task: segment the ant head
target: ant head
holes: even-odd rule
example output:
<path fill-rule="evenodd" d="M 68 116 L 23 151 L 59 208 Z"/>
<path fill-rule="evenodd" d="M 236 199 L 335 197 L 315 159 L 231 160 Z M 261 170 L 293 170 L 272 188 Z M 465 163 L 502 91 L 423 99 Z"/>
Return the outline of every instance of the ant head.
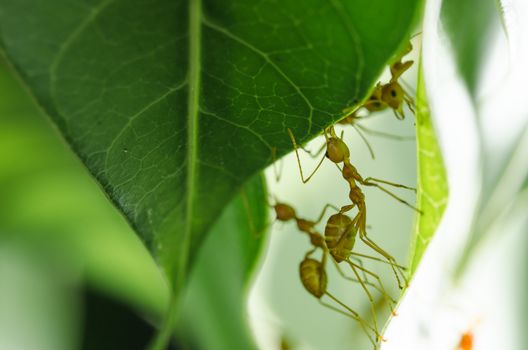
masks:
<path fill-rule="evenodd" d="M 277 220 L 282 221 L 288 221 L 295 218 L 296 214 L 294 208 L 287 204 L 282 203 L 278 203 L 273 206 L 273 207 L 275 211 Z"/>
<path fill-rule="evenodd" d="M 349 158 L 350 152 L 348 147 L 342 139 L 336 137 L 332 137 L 328 139 L 327 144 L 326 157 L 333 162 L 337 164 L 344 161 L 344 160 Z"/>
<path fill-rule="evenodd" d="M 382 98 L 385 103 L 392 109 L 396 110 L 400 108 L 404 100 L 404 90 L 398 82 L 394 81 L 383 86 L 382 93 Z"/>

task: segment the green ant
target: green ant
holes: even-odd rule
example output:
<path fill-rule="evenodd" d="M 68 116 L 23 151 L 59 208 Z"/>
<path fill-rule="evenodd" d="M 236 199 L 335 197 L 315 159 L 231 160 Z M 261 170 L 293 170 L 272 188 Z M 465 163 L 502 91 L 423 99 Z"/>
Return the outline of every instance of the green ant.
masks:
<path fill-rule="evenodd" d="M 353 244 L 349 247 L 345 257 L 340 256 L 335 253 L 336 246 L 335 241 L 330 240 L 331 223 L 335 215 L 331 216 L 326 226 L 324 237 L 314 228 L 322 219 L 329 208 L 339 211 L 339 209 L 329 204 L 324 207 L 316 222 L 300 218 L 296 214 L 294 208 L 287 204 L 278 202 L 273 207 L 276 214 L 276 220 L 284 222 L 292 220 L 296 222 L 298 229 L 308 235 L 314 248 L 307 252 L 300 268 L 300 275 L 303 285 L 308 292 L 314 296 L 325 306 L 330 306 L 321 301 L 322 296 L 327 295 L 333 300 L 350 312 L 354 319 L 362 324 L 363 329 L 370 328 L 363 324 L 358 314 L 328 292 L 326 288 L 327 282 L 327 277 L 325 269 L 327 256 L 332 255 L 331 259 L 340 275 L 346 279 L 360 284 L 362 288 L 366 293 L 370 302 L 372 315 L 374 324 L 374 330 L 378 339 L 381 339 L 379 333 L 376 318 L 374 302 L 372 295 L 366 286 L 368 285 L 373 287 L 381 293 L 387 302 L 393 314 L 395 314 L 393 307 L 395 302 L 387 293 L 378 275 L 365 268 L 362 263 L 357 257 L 362 257 L 382 262 L 386 262 L 377 258 L 362 254 L 352 252 Z M 350 266 L 356 278 L 351 278 L 345 275 L 338 264 L 345 260 Z M 318 248 L 322 249 L 323 253 L 321 262 L 310 257 Z M 378 284 L 373 284 L 369 282 L 366 273 L 377 280 Z M 350 260 L 355 259 L 359 261 L 359 265 Z M 359 275 L 358 270 L 363 273 L 363 278 Z"/>
<path fill-rule="evenodd" d="M 379 183 L 410 190 L 417 191 L 414 188 L 371 177 L 363 178 L 354 166 L 350 163 L 350 152 L 348 147 L 343 140 L 343 133 L 339 138 L 336 133 L 333 126 L 332 126 L 323 131 L 326 141 L 326 153 L 321 159 L 312 173 L 305 179 L 303 173 L 296 141 L 290 129 L 288 131 L 294 147 L 300 173 L 301 179 L 304 183 L 308 182 L 319 168 L 325 158 L 330 159 L 338 168 L 349 185 L 349 197 L 351 204 L 343 207 L 340 211 L 342 213 L 349 211 L 355 207 L 359 210 L 353 221 L 361 240 L 368 246 L 386 259 L 391 266 L 398 282 L 399 289 L 403 288 L 397 269 L 405 281 L 405 285 L 407 285 L 405 274 L 392 256 L 372 241 L 367 235 L 365 196 L 358 184 L 371 187 L 376 187 L 400 202 L 421 214 L 422 212 L 384 187 Z M 338 167 L 340 163 L 343 163 L 343 168 Z"/>
<path fill-rule="evenodd" d="M 357 120 L 364 118 L 358 116 L 359 109 L 363 108 L 370 112 L 380 111 L 388 108 L 392 109 L 397 119 L 403 120 L 405 117 L 403 110 L 403 104 L 406 104 L 413 114 L 415 113 L 414 106 L 414 102 L 412 98 L 405 90 L 399 82 L 400 77 L 413 65 L 414 61 L 403 61 L 403 57 L 412 51 L 412 45 L 410 41 L 408 46 L 401 54 L 397 56 L 395 60 L 390 66 L 391 80 L 385 84 L 377 83 L 369 98 L 360 107 L 351 107 L 343 109 L 343 116 L 339 123 L 344 124 L 357 125 Z"/>

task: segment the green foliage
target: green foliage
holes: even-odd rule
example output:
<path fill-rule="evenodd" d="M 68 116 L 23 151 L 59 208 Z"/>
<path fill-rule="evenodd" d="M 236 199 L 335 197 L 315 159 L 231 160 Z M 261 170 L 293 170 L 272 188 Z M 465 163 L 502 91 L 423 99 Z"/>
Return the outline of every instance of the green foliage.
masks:
<path fill-rule="evenodd" d="M 5 53 L 43 108 L 51 117 L 65 138 L 135 229 L 178 289 L 188 267 L 188 260 L 194 257 L 205 234 L 227 203 L 246 180 L 273 160 L 273 149 L 281 156 L 292 147 L 285 131 L 290 126 L 301 141 L 310 139 L 335 120 L 343 107 L 356 103 L 365 97 L 383 67 L 409 34 L 420 1 L 359 0 L 351 2 L 313 0 L 301 3 L 291 0 L 278 2 L 216 1 L 99 1 L 91 2 L 62 0 L 43 2 L 31 0 L 5 0 L 0 5 L 0 41 Z"/>
<path fill-rule="evenodd" d="M 255 348 L 247 323 L 246 292 L 258 256 L 263 247 L 264 230 L 267 226 L 266 220 L 267 206 L 262 176 L 257 176 L 246 185 L 239 196 L 227 207 L 217 224 L 215 224 L 198 255 L 197 262 L 190 279 L 181 316 L 178 325 L 177 339 L 185 339 L 197 349 L 250 349 Z"/>
<path fill-rule="evenodd" d="M 344 107 L 355 105 L 365 98 L 386 63 L 405 44 L 421 6 L 421 0 L 354 0 L 264 1 L 256 3 L 242 0 L 138 1 L 5 0 L 0 3 L 0 47 L 39 104 L 149 250 L 168 277 L 176 306 L 192 265 L 208 231 L 212 231 L 211 241 L 230 240 L 233 245 L 216 247 L 216 254 L 202 253 L 190 290 L 202 290 L 205 285 L 214 284 L 204 295 L 189 293 L 188 329 L 196 331 L 201 324 L 213 322 L 216 332 L 190 340 L 204 345 L 224 343 L 225 347 L 252 346 L 246 331 L 241 307 L 246 283 L 262 242 L 251 234 L 260 230 L 265 216 L 264 191 L 259 181 L 239 190 L 263 168 L 292 149 L 286 130 L 290 127 L 302 144 L 338 119 Z M 42 198 L 53 198 L 57 206 L 48 213 L 26 192 L 39 218 L 50 218 L 62 213 L 65 226 L 55 223 L 61 233 L 83 231 L 71 250 L 72 255 L 82 246 L 85 254 L 77 257 L 89 266 L 98 266 L 93 274 L 118 291 L 130 287 L 152 289 L 147 305 L 157 313 L 167 305 L 167 291 L 142 248 L 125 233 L 109 245 L 107 232 L 128 232 L 124 221 L 106 204 L 82 206 L 80 200 L 103 202 L 89 177 L 77 182 L 81 169 L 69 159 L 66 167 L 54 152 L 71 157 L 57 144 L 28 162 L 24 174 L 33 173 L 33 165 L 41 166 L 51 177 L 32 188 L 20 184 L 19 177 L 10 177 L 11 190 L 42 190 Z M 173 328 L 168 320 L 157 344 L 162 348 Z M 83 259 L 101 254 L 111 259 L 103 263 Z M 21 134 L 27 133 L 22 125 L 10 123 Z M 38 219 L 32 231 L 42 232 Z M 222 261 L 221 272 L 216 270 L 215 260 Z M 130 269 L 114 280 L 126 264 Z M 229 326 L 223 319 L 239 320 Z M 118 261 L 122 264 L 108 265 L 108 261 Z M 73 170 L 61 173 L 62 166 Z M 90 235 L 97 231 L 98 242 Z M 59 166 L 48 168 L 48 161 Z M 228 206 L 237 193 L 241 195 Z M 10 220 L 18 217 L 11 211 Z M 47 142 L 54 138 L 47 133 Z M 16 162 L 25 163 L 14 155 Z M 142 300 L 142 295 L 130 297 Z M 102 221 L 92 219 L 101 215 Z"/>
<path fill-rule="evenodd" d="M 415 223 L 413 248 L 411 250 L 411 262 L 410 264 L 411 274 L 415 271 L 426 248 L 434 234 L 444 213 L 448 198 L 448 185 L 441 153 L 437 142 L 428 104 L 422 68 L 419 68 L 418 86 L 416 100 L 416 120 L 417 152 L 418 172 L 417 183 L 418 189 L 417 202 L 417 206 L 423 211 L 423 215 L 417 215 Z"/>
<path fill-rule="evenodd" d="M 495 27 L 499 25 L 499 18 L 502 18 L 497 11 L 498 0 L 446 0 L 442 2 L 441 17 L 452 44 L 453 48 L 453 52 L 456 58 L 459 71 L 466 83 L 470 91 L 474 94 L 477 87 L 482 58 L 486 56 L 486 50 Z"/>
<path fill-rule="evenodd" d="M 499 212 L 506 216 L 512 214 L 508 212 L 509 205 L 519 197 L 525 180 L 528 175 L 528 168 L 525 160 L 528 147 L 528 124 L 519 124 L 518 133 L 506 141 L 511 146 L 504 151 L 499 144 L 493 144 L 494 140 L 486 134 L 480 106 L 478 104 L 475 109 L 478 129 L 481 167 L 481 186 L 476 213 L 472 221 L 470 236 L 457 265 L 455 278 L 461 277 L 470 260 L 475 252 L 478 245 L 492 232 L 491 228 L 500 216 Z M 483 74 L 481 68 L 486 62 L 488 57 L 487 50 L 492 42 L 491 38 L 501 35 L 508 36 L 504 15 L 504 10 L 499 0 L 488 0 L 482 1 L 468 0 L 460 1 L 448 0 L 443 3 L 441 17 L 452 44 L 458 70 L 469 91 L 474 103 L 479 95 L 478 86 L 479 79 Z"/>
<path fill-rule="evenodd" d="M 3 98 L 0 104 L 0 245 L 6 252 L 10 245 L 39 252 L 39 256 L 31 258 L 40 261 L 52 258 L 54 265 L 62 266 L 50 282 L 62 285 L 65 274 L 70 284 L 71 276 L 81 276 L 80 284 L 88 284 L 127 302 L 143 312 L 158 318 L 164 313 L 168 300 L 168 289 L 149 254 L 101 192 L 79 163 L 65 147 L 5 66 L 0 63 L 0 94 Z M 187 341 L 205 348 L 214 343 L 218 344 L 217 349 L 248 348 L 253 347 L 244 316 L 245 290 L 253 268 L 263 244 L 266 213 L 265 189 L 259 176 L 249 182 L 226 209 L 212 229 L 211 233 L 197 259 L 183 305 L 183 311 L 186 322 L 178 325 L 179 333 L 189 332 Z M 41 292 L 38 299 L 44 305 L 55 301 Z M 64 336 L 71 338 L 80 333 L 75 328 Z M 218 247 L 228 247 L 228 254 Z M 220 317 L 231 322 L 221 322 Z M 36 313 L 40 306 L 35 304 Z"/>
<path fill-rule="evenodd" d="M 167 301 L 168 294 L 161 275 L 143 245 L 132 233 L 125 221 L 112 206 L 98 188 L 97 184 L 86 172 L 80 163 L 66 147 L 26 93 L 1 61 L 0 62 L 0 168 L 0 239 L 4 241 L 17 240 L 53 257 L 67 274 L 80 275 L 92 285 L 118 297 L 149 313 L 157 314 L 162 312 Z"/>

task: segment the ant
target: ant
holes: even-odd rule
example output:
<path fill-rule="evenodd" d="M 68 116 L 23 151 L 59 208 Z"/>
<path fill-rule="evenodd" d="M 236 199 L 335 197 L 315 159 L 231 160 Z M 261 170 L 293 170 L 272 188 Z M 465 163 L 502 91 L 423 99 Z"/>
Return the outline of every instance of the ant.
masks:
<path fill-rule="evenodd" d="M 392 109 L 397 119 L 402 120 L 406 117 L 403 111 L 403 104 L 406 104 L 413 114 L 415 113 L 414 106 L 414 102 L 412 98 L 404 89 L 398 80 L 404 72 L 406 72 L 412 65 L 415 61 L 403 61 L 403 57 L 412 51 L 412 45 L 410 41 L 408 46 L 401 54 L 397 56 L 395 60 L 390 66 L 391 80 L 385 84 L 377 83 L 369 98 L 358 108 L 345 108 L 343 111 L 343 117 L 340 122 L 342 124 L 349 124 L 354 125 L 359 117 L 357 114 L 360 109 L 364 108 L 369 112 L 374 112 L 386 109 L 387 107 Z"/>
<path fill-rule="evenodd" d="M 325 155 L 318 164 L 312 174 L 305 179 L 303 173 L 298 152 L 298 148 L 292 132 L 288 129 L 289 134 L 294 146 L 302 182 L 304 183 L 308 182 L 318 169 L 325 158 L 330 159 L 338 168 L 342 174 L 343 178 L 347 181 L 350 189 L 349 194 L 349 198 L 352 203 L 341 208 L 340 212 L 341 214 L 357 207 L 358 213 L 353 220 L 354 227 L 359 233 L 360 238 L 365 244 L 385 258 L 391 266 L 398 282 L 399 289 L 403 288 L 398 274 L 396 270 L 396 266 L 407 284 L 405 274 L 396 262 L 394 258 L 371 240 L 367 235 L 366 228 L 366 210 L 365 197 L 361 189 L 358 184 L 372 187 L 376 187 L 400 202 L 421 214 L 422 212 L 381 185 L 380 183 L 392 186 L 406 189 L 416 191 L 414 188 L 371 177 L 363 178 L 354 166 L 350 163 L 350 152 L 348 147 L 343 140 L 343 132 L 339 138 L 332 126 L 324 130 L 324 134 L 326 141 L 326 151 Z M 340 163 L 343 163 L 343 168 L 338 167 Z"/>
<path fill-rule="evenodd" d="M 335 258 L 338 256 L 332 252 L 336 243 L 328 240 L 329 223 L 328 222 L 325 231 L 325 237 L 316 231 L 315 227 L 322 219 L 329 208 L 339 211 L 339 209 L 329 204 L 324 207 L 317 221 L 311 221 L 299 218 L 296 214 L 294 208 L 287 204 L 283 203 L 276 203 L 273 207 L 275 210 L 277 220 L 284 222 L 295 220 L 300 231 L 309 235 L 311 243 L 315 247 L 305 254 L 305 258 L 301 264 L 301 280 L 306 290 L 320 300 L 325 293 L 326 289 L 326 274 L 325 269 L 327 257 L 329 253 L 333 258 L 332 260 L 341 276 L 348 280 L 361 284 L 369 299 L 371 306 L 371 310 L 374 322 L 374 329 L 377 335 L 379 336 L 374 305 L 374 300 L 366 285 L 372 286 L 381 293 L 386 300 L 393 314 L 395 314 L 393 307 L 394 301 L 387 293 L 379 277 L 374 273 L 364 268 L 362 262 L 356 257 L 359 262 L 359 265 L 351 261 L 352 255 L 364 257 L 383 262 L 385 261 L 366 255 L 352 252 L 353 244 L 349 247 L 345 258 Z M 350 265 L 355 275 L 356 279 L 348 277 L 340 268 L 338 263 L 345 260 Z M 317 248 L 321 248 L 323 252 L 322 262 L 309 258 Z M 328 294 L 329 297 L 348 310 L 356 317 L 358 317 L 356 313 L 351 310 L 333 296 Z M 369 282 L 366 273 L 378 280 L 378 286 Z M 364 280 L 359 276 L 358 269 L 363 272 Z M 330 222 L 335 215 L 329 218 Z M 314 275 L 318 276 L 317 280 Z"/>
<path fill-rule="evenodd" d="M 324 237 L 314 228 L 320 222 L 329 208 L 339 211 L 338 208 L 330 204 L 325 205 L 321 213 L 316 221 L 312 221 L 300 218 L 297 216 L 294 208 L 288 204 L 277 202 L 273 207 L 276 214 L 276 220 L 284 222 L 295 220 L 298 230 L 307 234 L 313 247 L 308 253 L 309 256 L 319 248 L 326 254 L 330 253 L 326 237 Z M 357 261 L 359 265 L 355 264 L 354 265 L 361 270 L 371 275 L 379 281 L 379 287 L 371 283 L 370 282 L 364 273 L 364 278 L 365 284 L 372 286 L 387 297 L 390 305 L 395 302 L 385 291 L 382 284 L 377 275 L 365 269 L 359 257 L 365 258 L 384 263 L 387 262 L 378 258 L 363 254 L 350 251 L 348 256 Z M 357 283 L 360 281 L 346 276 L 337 263 L 335 264 L 336 268 L 342 277 Z M 335 263 L 341 261 L 333 260 Z"/>
<path fill-rule="evenodd" d="M 383 339 L 376 328 L 371 327 L 366 321 L 361 318 L 359 314 L 340 301 L 340 300 L 327 291 L 327 283 L 328 279 L 324 267 L 326 260 L 326 256 L 324 254 L 321 262 L 309 257 L 308 253 L 300 264 L 299 269 L 300 277 L 303 285 L 308 292 L 318 299 L 322 305 L 347 316 L 357 321 L 367 335 L 374 348 L 377 349 L 376 341 L 369 335 L 369 329 L 376 335 L 376 339 Z M 349 314 L 337 308 L 322 301 L 323 295 L 326 295 L 349 312 Z"/>

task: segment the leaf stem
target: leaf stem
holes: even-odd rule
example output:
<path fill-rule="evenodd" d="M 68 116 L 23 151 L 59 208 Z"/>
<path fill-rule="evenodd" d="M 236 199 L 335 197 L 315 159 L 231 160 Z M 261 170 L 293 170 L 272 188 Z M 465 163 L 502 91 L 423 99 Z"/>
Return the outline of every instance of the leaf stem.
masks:
<path fill-rule="evenodd" d="M 188 136 L 187 171 L 187 193 L 186 200 L 187 208 L 185 228 L 181 245 L 181 252 L 175 277 L 170 273 L 169 280 L 173 281 L 172 288 L 171 299 L 163 322 L 156 336 L 148 347 L 147 350 L 165 350 L 169 344 L 176 323 L 180 301 L 179 298 L 183 293 L 187 275 L 190 244 L 191 240 L 195 185 L 194 180 L 197 175 L 196 162 L 197 157 L 198 131 L 199 99 L 200 88 L 201 40 L 201 25 L 202 17 L 201 0 L 189 0 L 189 86 L 188 109 Z"/>
<path fill-rule="evenodd" d="M 170 302 L 165 316 L 162 324 L 157 333 L 155 337 L 148 346 L 146 350 L 165 350 L 169 345 L 174 328 L 177 317 L 179 304 L 179 293 L 176 292 L 172 294 Z"/>

